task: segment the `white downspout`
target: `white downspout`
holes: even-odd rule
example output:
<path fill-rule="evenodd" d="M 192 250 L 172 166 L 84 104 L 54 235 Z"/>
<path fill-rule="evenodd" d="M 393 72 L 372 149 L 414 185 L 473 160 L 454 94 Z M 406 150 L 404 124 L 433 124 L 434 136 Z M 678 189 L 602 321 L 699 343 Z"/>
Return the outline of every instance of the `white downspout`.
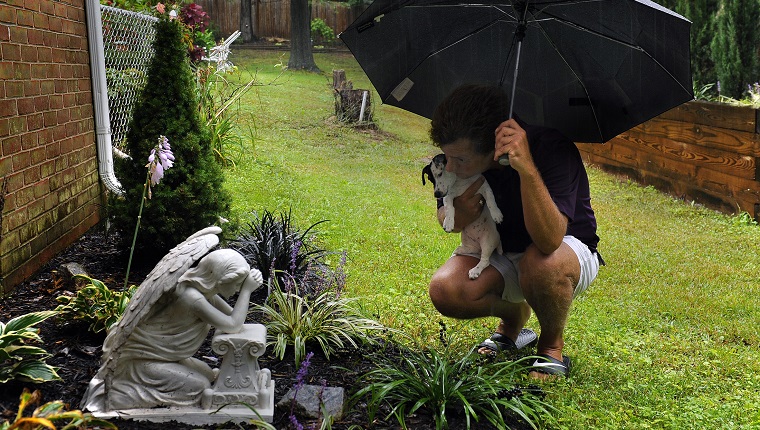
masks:
<path fill-rule="evenodd" d="M 98 160 L 99 176 L 109 191 L 121 195 L 123 191 L 121 184 L 115 176 L 114 169 L 108 102 L 102 32 L 101 13 L 99 0 L 86 0 L 86 11 L 92 87 Z"/>

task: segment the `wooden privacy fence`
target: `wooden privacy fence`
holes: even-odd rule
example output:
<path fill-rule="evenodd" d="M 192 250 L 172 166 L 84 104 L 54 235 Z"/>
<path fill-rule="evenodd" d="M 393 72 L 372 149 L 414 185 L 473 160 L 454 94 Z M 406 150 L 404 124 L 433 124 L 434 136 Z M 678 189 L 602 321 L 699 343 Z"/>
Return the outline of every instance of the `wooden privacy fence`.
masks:
<path fill-rule="evenodd" d="M 693 101 L 671 110 L 618 136 L 605 144 L 577 144 L 586 162 L 609 172 L 623 175 L 645 185 L 651 185 L 664 192 L 728 213 L 747 212 L 760 221 L 760 111 L 746 107 L 737 107 L 724 104 Z"/>
<path fill-rule="evenodd" d="M 257 38 L 272 37 L 289 39 L 290 35 L 290 0 L 241 0 L 244 1 L 251 1 L 251 22 L 253 26 L 253 33 Z M 311 5 L 311 19 L 320 18 L 335 31 L 336 36 L 348 26 L 367 6 L 350 6 L 344 3 L 320 1 L 313 1 Z M 240 29 L 240 0 L 195 0 L 210 16 L 212 22 L 220 29 L 222 37 L 226 37 L 235 31 Z"/>

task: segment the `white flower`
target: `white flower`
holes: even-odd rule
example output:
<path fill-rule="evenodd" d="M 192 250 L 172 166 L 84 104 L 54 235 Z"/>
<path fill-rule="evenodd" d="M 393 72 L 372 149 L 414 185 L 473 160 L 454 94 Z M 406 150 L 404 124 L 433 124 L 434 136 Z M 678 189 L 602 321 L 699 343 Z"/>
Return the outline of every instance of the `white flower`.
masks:
<path fill-rule="evenodd" d="M 216 73 L 223 73 L 233 69 L 234 67 L 233 63 L 227 60 L 230 53 L 230 45 L 240 36 L 241 32 L 236 31 L 220 44 L 210 49 L 211 54 L 207 57 L 204 57 L 203 60 L 217 63 L 216 64 Z"/>

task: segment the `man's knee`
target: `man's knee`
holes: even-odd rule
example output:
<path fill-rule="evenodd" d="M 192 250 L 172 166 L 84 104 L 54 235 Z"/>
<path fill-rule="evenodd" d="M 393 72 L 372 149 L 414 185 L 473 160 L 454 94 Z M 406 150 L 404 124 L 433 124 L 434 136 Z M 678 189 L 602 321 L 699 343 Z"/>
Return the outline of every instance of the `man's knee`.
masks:
<path fill-rule="evenodd" d="M 526 297 L 533 294 L 543 292 L 556 294 L 556 286 L 566 285 L 571 292 L 578 277 L 577 258 L 573 260 L 574 254 L 571 249 L 563 249 L 568 246 L 561 247 L 551 255 L 546 255 L 532 245 L 527 248 L 519 264 L 520 276 L 520 285 Z"/>
<path fill-rule="evenodd" d="M 434 276 L 431 280 L 428 291 L 431 301 L 438 312 L 447 317 L 455 317 L 456 307 L 451 304 L 456 300 L 452 300 L 451 286 L 446 283 L 444 279 Z"/>

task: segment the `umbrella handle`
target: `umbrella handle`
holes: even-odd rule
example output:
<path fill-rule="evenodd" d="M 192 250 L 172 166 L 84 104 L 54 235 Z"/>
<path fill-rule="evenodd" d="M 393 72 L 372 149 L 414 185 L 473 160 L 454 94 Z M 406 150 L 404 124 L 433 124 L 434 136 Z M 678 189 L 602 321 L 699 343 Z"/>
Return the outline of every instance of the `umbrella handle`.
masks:
<path fill-rule="evenodd" d="M 513 77 L 512 92 L 510 100 L 509 119 L 513 119 L 513 111 L 516 85 L 519 67 L 520 55 L 521 48 L 522 42 L 522 38 L 519 38 L 517 44 L 517 53 L 515 69 Z M 498 158 L 498 163 L 503 166 L 510 166 L 509 157 L 507 154 L 503 154 Z"/>
<path fill-rule="evenodd" d="M 515 34 L 517 41 L 517 49 L 515 67 L 513 78 L 510 102 L 509 116 L 508 119 L 513 119 L 513 111 L 517 80 L 521 55 L 521 48 L 523 39 L 525 35 L 525 31 L 527 27 L 526 23 L 527 9 L 527 3 L 523 5 L 522 17 L 518 23 Z M 506 166 L 510 165 L 509 157 L 506 153 L 499 157 L 498 162 L 501 165 Z"/>

